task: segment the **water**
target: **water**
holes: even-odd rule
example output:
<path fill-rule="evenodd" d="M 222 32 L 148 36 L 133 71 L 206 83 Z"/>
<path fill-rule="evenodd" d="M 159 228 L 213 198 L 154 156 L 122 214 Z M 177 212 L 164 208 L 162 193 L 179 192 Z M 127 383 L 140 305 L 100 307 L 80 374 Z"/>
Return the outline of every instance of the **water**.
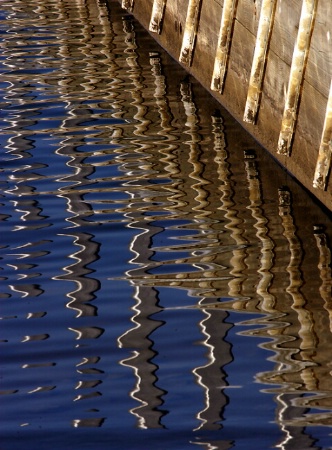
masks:
<path fill-rule="evenodd" d="M 332 321 L 331 290 L 331 219 L 223 110 L 156 45 L 135 21 L 121 10 L 117 2 L 47 0 L 1 1 L 1 138 L 1 367 L 1 449 L 194 449 L 332 449 L 331 341 Z"/>

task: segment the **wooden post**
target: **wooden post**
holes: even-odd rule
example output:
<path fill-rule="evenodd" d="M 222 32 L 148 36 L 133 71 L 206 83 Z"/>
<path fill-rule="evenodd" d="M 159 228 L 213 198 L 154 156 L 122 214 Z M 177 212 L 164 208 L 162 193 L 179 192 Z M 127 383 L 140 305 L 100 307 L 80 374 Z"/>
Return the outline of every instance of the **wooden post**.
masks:
<path fill-rule="evenodd" d="M 122 8 L 126 9 L 130 12 L 132 12 L 134 7 L 134 0 L 122 0 L 122 5 L 121 3 Z"/>
<path fill-rule="evenodd" d="M 278 153 L 286 156 L 290 156 L 293 137 L 297 118 L 300 93 L 303 82 L 306 63 L 310 45 L 310 42 L 318 0 L 303 0 L 299 27 L 296 44 L 294 49 L 287 92 L 286 99 L 278 144 Z"/>
<path fill-rule="evenodd" d="M 232 35 L 233 24 L 235 16 L 235 12 L 237 3 L 237 0 L 225 0 L 224 2 L 219 33 L 217 49 L 215 58 L 213 74 L 211 84 L 211 89 L 214 91 L 218 91 L 222 93 L 227 67 L 228 61 L 229 51 Z"/>
<path fill-rule="evenodd" d="M 320 272 L 320 276 L 322 283 L 320 288 L 320 292 L 321 296 L 324 301 L 324 307 L 328 313 L 329 316 L 330 330 L 332 332 L 332 276 L 331 262 L 332 260 L 331 254 L 331 250 L 329 247 L 328 240 L 323 227 L 319 226 L 314 226 L 314 235 L 316 239 L 317 245 L 319 252 L 319 262 L 318 267 Z"/>
<path fill-rule="evenodd" d="M 193 55 L 199 21 L 199 16 L 201 4 L 202 0 L 189 0 L 189 1 L 183 39 L 182 44 L 179 60 L 180 62 L 190 66 L 192 62 Z"/>
<path fill-rule="evenodd" d="M 149 26 L 149 30 L 156 33 L 160 34 L 161 32 L 162 24 L 165 10 L 166 2 L 168 0 L 154 0 L 153 5 L 150 22 Z"/>
<path fill-rule="evenodd" d="M 327 180 L 331 165 L 332 147 L 332 80 L 331 82 L 330 89 L 326 112 L 321 142 L 314 176 L 313 186 L 316 188 L 325 189 L 327 184 Z"/>
<path fill-rule="evenodd" d="M 250 78 L 247 98 L 243 121 L 250 123 L 255 123 L 260 101 L 264 74 L 266 63 L 268 47 L 271 34 L 276 3 L 276 0 L 263 0 L 261 9 L 256 42 Z"/>

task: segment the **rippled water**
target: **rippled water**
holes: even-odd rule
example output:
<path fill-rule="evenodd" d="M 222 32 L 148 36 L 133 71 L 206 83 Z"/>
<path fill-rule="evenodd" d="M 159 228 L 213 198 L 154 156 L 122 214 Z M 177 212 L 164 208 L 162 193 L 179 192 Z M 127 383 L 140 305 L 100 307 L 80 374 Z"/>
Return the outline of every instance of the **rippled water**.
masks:
<path fill-rule="evenodd" d="M 1 109 L 1 320 L 1 449 L 187 449 L 199 446 L 204 449 L 332 449 L 332 362 L 331 243 L 332 229 L 330 218 L 195 82 L 184 73 L 114 1 L 80 0 L 2 0 L 0 21 Z"/>

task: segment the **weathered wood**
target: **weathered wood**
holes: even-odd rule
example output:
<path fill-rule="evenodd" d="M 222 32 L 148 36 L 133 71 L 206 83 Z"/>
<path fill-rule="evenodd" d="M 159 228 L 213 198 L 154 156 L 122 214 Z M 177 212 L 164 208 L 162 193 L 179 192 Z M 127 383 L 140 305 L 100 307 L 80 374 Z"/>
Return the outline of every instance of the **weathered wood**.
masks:
<path fill-rule="evenodd" d="M 306 63 L 310 46 L 310 42 L 317 5 L 317 0 L 303 0 L 303 4 L 296 43 L 294 48 L 286 98 L 284 111 L 278 143 L 278 153 L 289 156 L 290 155 L 293 136 L 295 131 L 295 126 L 297 118 L 299 100 L 303 82 Z"/>
<path fill-rule="evenodd" d="M 237 3 L 237 0 L 225 0 L 223 7 L 218 40 L 211 85 L 211 89 L 213 90 L 222 92 L 226 73 L 230 47 L 231 43 L 233 24 L 235 16 L 235 12 Z"/>
<path fill-rule="evenodd" d="M 274 13 L 276 4 L 276 0 L 263 0 L 260 16 L 254 55 L 251 71 L 248 93 L 245 109 L 244 117 L 244 121 L 248 122 L 255 123 L 258 111 L 262 88 L 268 48 L 273 22 Z"/>
<path fill-rule="evenodd" d="M 132 11 L 134 6 L 134 1 L 136 0 L 122 0 L 122 6 L 123 8 L 128 10 L 130 12 Z"/>
<path fill-rule="evenodd" d="M 150 32 L 155 32 L 159 34 L 161 33 L 162 23 L 164 15 L 166 3 L 167 0 L 154 0 L 153 5 L 153 6 L 149 28 Z"/>
<path fill-rule="evenodd" d="M 181 50 L 179 60 L 183 63 L 187 65 L 191 65 L 198 28 L 199 20 L 200 9 L 202 0 L 189 0 L 188 8 L 187 13 Z"/>
<path fill-rule="evenodd" d="M 327 106 L 325 119 L 321 142 L 315 172 L 313 186 L 321 189 L 325 189 L 329 172 L 331 166 L 332 148 L 332 81 L 331 83 L 330 92 Z"/>

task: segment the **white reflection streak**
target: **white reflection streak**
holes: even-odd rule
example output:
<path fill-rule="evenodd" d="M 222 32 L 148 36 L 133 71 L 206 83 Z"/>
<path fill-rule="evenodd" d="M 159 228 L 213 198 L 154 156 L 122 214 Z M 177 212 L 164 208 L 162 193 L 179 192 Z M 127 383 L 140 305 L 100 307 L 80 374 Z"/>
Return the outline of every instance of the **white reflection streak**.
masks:
<path fill-rule="evenodd" d="M 139 350 L 132 350 L 130 357 L 120 361 L 121 365 L 132 368 L 135 378 L 135 385 L 129 395 L 138 405 L 128 411 L 138 418 L 138 428 L 149 428 L 160 427 L 160 413 L 157 407 L 162 403 L 161 398 L 163 392 L 154 384 L 157 380 L 155 373 L 157 366 L 152 362 L 155 355 L 152 341 L 148 338 L 161 323 L 149 317 L 161 309 L 157 305 L 157 295 L 153 288 L 143 288 L 134 284 L 133 274 L 137 271 L 144 279 L 151 255 L 151 242 L 152 236 L 161 229 L 150 225 L 148 221 L 144 221 L 144 215 L 140 213 L 139 202 L 143 202 L 150 206 L 153 201 L 153 192 L 149 196 L 146 189 L 144 190 L 146 174 L 150 174 L 153 170 L 148 160 L 149 156 L 145 151 L 153 146 L 143 139 L 150 121 L 144 118 L 148 108 L 144 104 L 142 92 L 144 86 L 141 82 L 142 76 L 142 69 L 138 63 L 138 59 L 135 29 L 131 21 L 123 20 L 123 29 L 126 45 L 125 54 L 128 54 L 126 61 L 129 68 L 128 77 L 131 82 L 132 86 L 129 90 L 133 100 L 131 104 L 138 110 L 134 115 L 135 121 L 133 134 L 140 137 L 135 141 L 132 137 L 130 142 L 134 145 L 135 161 L 135 167 L 130 163 L 124 163 L 122 168 L 130 182 L 122 184 L 130 187 L 124 192 L 129 196 L 127 209 L 122 212 L 124 217 L 128 218 L 127 228 L 133 228 L 136 232 L 130 243 L 129 248 L 133 255 L 128 264 L 136 266 L 126 271 L 126 277 L 135 288 L 134 300 L 136 304 L 131 308 L 134 314 L 130 319 L 134 326 L 121 335 L 117 340 L 119 348 L 139 348 Z"/>
<path fill-rule="evenodd" d="M 135 324 L 134 328 L 131 328 L 117 338 L 118 346 L 119 348 L 123 348 L 122 342 L 123 338 L 133 331 L 133 330 L 138 329 L 141 325 L 134 319 L 139 316 L 141 312 L 139 308 L 141 304 L 141 300 L 139 296 L 139 286 L 135 286 L 135 293 L 133 297 L 136 301 L 137 302 L 131 309 L 135 312 L 134 316 L 130 318 L 130 321 Z M 129 358 L 128 360 L 123 360 L 123 361 L 127 361 L 133 358 Z M 122 364 L 122 361 L 121 362 L 122 365 L 128 365 L 126 364 Z"/>
<path fill-rule="evenodd" d="M 17 286 L 9 285 L 8 287 L 13 291 L 18 293 L 21 294 L 22 294 L 22 298 L 24 298 L 28 296 L 29 296 L 29 292 L 23 289 L 18 289 Z"/>
<path fill-rule="evenodd" d="M 278 412 L 278 424 L 285 437 L 284 437 L 283 441 L 276 445 L 276 447 L 282 449 L 282 450 L 286 450 L 288 443 L 292 440 L 292 436 L 284 422 L 284 414 L 286 414 L 288 410 L 289 406 L 283 399 L 283 394 L 280 394 L 276 396 L 276 402 L 278 405 L 282 405 L 279 411 Z"/>
<path fill-rule="evenodd" d="M 207 355 L 208 363 L 202 366 L 197 367 L 192 371 L 195 375 L 197 379 L 197 383 L 202 387 L 205 393 L 205 399 L 206 407 L 196 415 L 197 419 L 201 421 L 201 424 L 193 431 L 196 431 L 203 427 L 208 421 L 201 416 L 210 409 L 210 390 L 208 386 L 203 383 L 203 379 L 201 375 L 199 375 L 198 370 L 205 369 L 210 366 L 215 362 L 214 351 L 214 347 L 208 342 L 211 337 L 207 332 L 207 330 L 204 324 L 206 322 L 212 317 L 208 310 L 204 309 L 202 311 L 206 316 L 200 323 L 201 330 L 202 334 L 207 338 L 202 343 L 207 349 Z M 199 302 L 201 304 L 204 299 Z"/>

